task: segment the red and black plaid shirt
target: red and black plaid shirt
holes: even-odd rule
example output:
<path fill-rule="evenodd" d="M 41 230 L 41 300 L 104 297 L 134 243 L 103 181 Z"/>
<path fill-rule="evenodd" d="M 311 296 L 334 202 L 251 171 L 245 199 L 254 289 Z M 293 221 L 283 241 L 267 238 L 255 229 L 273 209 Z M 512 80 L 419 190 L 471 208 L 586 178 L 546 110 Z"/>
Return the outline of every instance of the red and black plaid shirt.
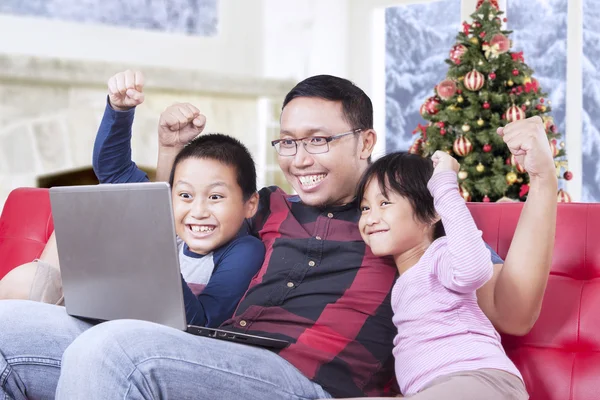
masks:
<path fill-rule="evenodd" d="M 334 397 L 367 396 L 382 396 L 394 378 L 393 339 L 397 330 L 392 322 L 391 293 L 397 271 L 391 258 L 379 258 L 374 256 L 362 240 L 357 225 L 360 215 L 357 204 L 320 209 L 302 204 L 297 196 L 288 196 L 279 187 L 261 189 L 259 210 L 253 221 L 253 232 L 261 238 L 266 248 L 266 256 L 262 268 L 252 281 L 233 318 L 221 325 L 226 329 L 286 340 L 292 344 L 278 354 L 299 369 L 306 377 L 319 384 Z"/>

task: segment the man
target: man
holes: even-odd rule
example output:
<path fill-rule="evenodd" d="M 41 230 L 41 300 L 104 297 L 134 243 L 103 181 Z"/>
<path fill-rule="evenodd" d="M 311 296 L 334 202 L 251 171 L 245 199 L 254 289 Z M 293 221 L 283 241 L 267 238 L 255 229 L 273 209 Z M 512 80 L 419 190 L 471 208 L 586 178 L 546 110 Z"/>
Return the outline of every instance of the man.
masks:
<path fill-rule="evenodd" d="M 141 321 L 113 321 L 93 327 L 67 316 L 63 309 L 47 305 L 5 301 L 0 306 L 0 318 L 4 323 L 0 336 L 0 383 L 5 393 L 18 399 L 51 397 L 58 380 L 57 398 L 153 398 L 288 399 L 381 395 L 393 379 L 391 350 L 394 333 L 388 296 L 396 274 L 390 261 L 375 258 L 362 242 L 356 225 L 360 213 L 353 201 L 356 183 L 367 165 L 377 137 L 372 128 L 372 104 L 363 91 L 346 80 L 329 76 L 316 76 L 299 83 L 285 98 L 281 119 L 281 140 L 275 144 L 281 168 L 299 196 L 288 196 L 273 187 L 261 190 L 261 207 L 251 226 L 267 246 L 267 257 L 232 319 L 224 323 L 224 328 L 287 339 L 293 344 L 278 354 L 267 350 L 198 337 Z M 552 158 L 541 119 L 535 118 L 507 125 L 500 133 L 531 174 L 531 190 L 504 266 L 497 263 L 493 279 L 478 292 L 480 307 L 501 332 L 524 335 L 536 321 L 547 279 L 553 245 L 556 208 L 556 180 Z M 160 123 L 159 179 L 164 179 L 174 154 L 203 126 L 199 112 L 173 105 Z M 109 128 L 118 135 L 105 137 L 104 143 L 122 143 L 133 120 L 133 110 L 117 112 L 108 106 L 105 118 L 112 119 Z M 142 94 L 135 73 L 126 72 L 114 86 L 121 96 L 134 99 Z M 127 172 L 125 168 L 108 180 L 116 181 Z"/>

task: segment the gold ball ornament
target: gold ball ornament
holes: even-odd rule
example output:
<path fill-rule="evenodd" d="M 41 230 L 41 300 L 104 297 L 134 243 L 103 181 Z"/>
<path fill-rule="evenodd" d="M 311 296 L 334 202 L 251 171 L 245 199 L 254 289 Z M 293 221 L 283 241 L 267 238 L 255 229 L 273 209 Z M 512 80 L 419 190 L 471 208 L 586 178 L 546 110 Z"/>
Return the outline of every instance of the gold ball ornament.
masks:
<path fill-rule="evenodd" d="M 469 40 L 472 44 L 476 45 L 479 44 L 479 41 L 477 37 L 473 37 Z"/>
<path fill-rule="evenodd" d="M 524 76 L 523 83 L 531 83 L 532 81 L 530 77 L 529 76 L 526 76 L 525 78 Z"/>
<path fill-rule="evenodd" d="M 485 122 L 484 120 L 480 118 L 477 122 L 478 126 L 483 126 Z"/>
<path fill-rule="evenodd" d="M 560 142 L 560 147 L 563 148 L 565 148 L 565 142 L 563 141 Z"/>
<path fill-rule="evenodd" d="M 525 103 L 525 105 L 530 106 L 531 104 L 530 100 L 527 100 Z"/>
<path fill-rule="evenodd" d="M 484 63 L 481 59 L 478 63 L 479 66 L 483 66 L 484 64 Z"/>
<path fill-rule="evenodd" d="M 514 83 L 512 80 L 508 80 L 507 83 L 508 86 L 511 87 L 515 84 Z"/>
<path fill-rule="evenodd" d="M 476 167 L 476 171 L 482 173 L 480 172 L 484 172 L 485 168 L 483 164 L 481 163 L 479 163 Z"/>
<path fill-rule="evenodd" d="M 468 175 L 468 172 L 466 171 L 459 171 L 458 176 L 459 179 L 463 180 L 467 179 Z"/>
<path fill-rule="evenodd" d="M 461 185 L 460 189 L 461 195 L 466 202 L 468 202 L 471 200 L 471 196 L 469 192 L 463 187 Z"/>
<path fill-rule="evenodd" d="M 465 76 L 461 76 L 457 79 L 459 79 L 459 81 L 463 81 L 465 78 Z"/>
<path fill-rule="evenodd" d="M 464 124 L 461 129 L 462 129 L 463 133 L 464 131 L 465 133 L 470 131 L 471 129 L 471 128 L 468 124 Z"/>
<path fill-rule="evenodd" d="M 518 177 L 516 173 L 511 171 L 512 172 L 507 173 L 505 179 L 506 177 L 506 182 L 510 185 L 514 184 L 517 181 Z"/>
<path fill-rule="evenodd" d="M 546 112 L 547 108 L 547 107 L 543 105 L 540 107 L 540 111 L 542 112 Z"/>
<path fill-rule="evenodd" d="M 457 100 L 458 103 L 462 103 L 464 100 L 465 99 L 461 96 L 459 96 L 458 95 Z"/>

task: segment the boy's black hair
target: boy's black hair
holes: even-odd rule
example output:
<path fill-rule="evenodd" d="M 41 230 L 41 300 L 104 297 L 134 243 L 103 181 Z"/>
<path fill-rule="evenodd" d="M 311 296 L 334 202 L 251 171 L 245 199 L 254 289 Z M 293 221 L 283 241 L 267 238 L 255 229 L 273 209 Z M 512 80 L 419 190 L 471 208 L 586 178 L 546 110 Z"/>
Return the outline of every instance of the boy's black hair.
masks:
<path fill-rule="evenodd" d="M 295 98 L 304 97 L 311 97 L 320 98 L 331 101 L 340 101 L 342 104 L 344 118 L 350 124 L 352 129 L 373 129 L 373 107 L 370 99 L 365 92 L 349 80 L 329 75 L 317 75 L 306 79 L 298 83 L 286 96 L 284 100 L 282 109 Z"/>
<path fill-rule="evenodd" d="M 210 159 L 235 168 L 236 172 L 237 182 L 242 191 L 244 201 L 247 201 L 257 190 L 256 182 L 257 178 L 255 164 L 251 155 L 247 148 L 238 140 L 230 136 L 217 133 L 205 134 L 199 136 L 184 147 L 175 158 L 169 180 L 170 185 L 173 186 L 175 171 L 178 164 L 185 160 L 190 158 L 205 159 Z"/>
<path fill-rule="evenodd" d="M 417 219 L 421 222 L 430 224 L 438 217 L 434 207 L 434 200 L 428 189 L 427 185 L 433 173 L 434 168 L 431 159 L 404 152 L 395 152 L 378 159 L 367 168 L 361 179 L 357 189 L 357 198 L 359 207 L 363 199 L 366 186 L 372 179 L 376 179 L 384 196 L 387 196 L 390 190 L 407 199 L 411 205 Z M 434 225 L 433 240 L 446 235 L 441 220 Z"/>

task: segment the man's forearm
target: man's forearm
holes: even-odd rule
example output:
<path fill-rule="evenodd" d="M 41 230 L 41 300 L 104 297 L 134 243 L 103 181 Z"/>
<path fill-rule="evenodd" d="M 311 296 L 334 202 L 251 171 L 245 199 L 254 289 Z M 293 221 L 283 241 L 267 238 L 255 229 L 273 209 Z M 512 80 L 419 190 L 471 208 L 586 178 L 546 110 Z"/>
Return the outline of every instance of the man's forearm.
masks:
<path fill-rule="evenodd" d="M 510 333 L 519 333 L 523 334 L 529 331 L 537 319 L 541 306 L 552 261 L 556 224 L 557 196 L 557 181 L 555 177 L 533 179 L 530 183 L 530 189 L 527 201 L 524 206 L 508 253 L 503 267 L 499 274 L 494 291 L 494 302 L 499 321 L 508 322 L 509 329 L 504 329 Z"/>
<path fill-rule="evenodd" d="M 171 147 L 163 147 L 159 146 L 158 160 L 157 164 L 156 177 L 156 182 L 168 182 L 170 177 L 171 170 L 175 159 L 181 148 Z"/>

